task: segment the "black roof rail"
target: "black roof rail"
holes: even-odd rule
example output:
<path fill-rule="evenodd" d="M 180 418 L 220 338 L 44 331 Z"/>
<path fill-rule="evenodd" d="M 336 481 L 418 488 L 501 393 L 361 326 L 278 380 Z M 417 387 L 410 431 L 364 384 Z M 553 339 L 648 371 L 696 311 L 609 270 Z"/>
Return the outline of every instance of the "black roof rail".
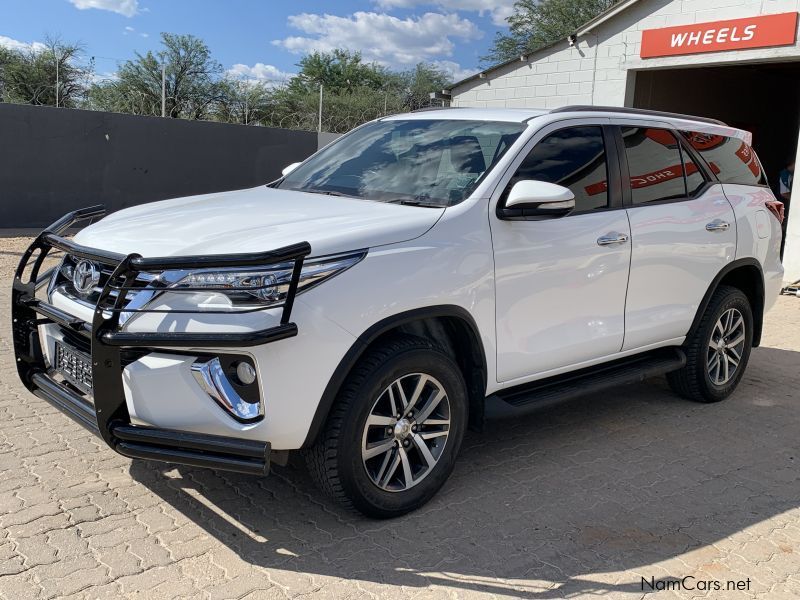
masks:
<path fill-rule="evenodd" d="M 424 112 L 437 110 L 441 110 L 454 109 L 462 108 L 464 107 L 452 106 L 428 106 L 430 107 L 425 107 L 417 109 L 410 111 L 410 113 Z"/>
<path fill-rule="evenodd" d="M 717 125 L 727 126 L 727 124 L 719 120 L 706 117 L 702 117 L 670 112 L 628 107 L 596 106 L 597 105 L 574 105 L 555 108 L 549 112 L 554 113 L 581 111 L 602 112 L 612 112 L 636 115 L 659 116 L 659 117 L 676 118 L 704 122 Z"/>

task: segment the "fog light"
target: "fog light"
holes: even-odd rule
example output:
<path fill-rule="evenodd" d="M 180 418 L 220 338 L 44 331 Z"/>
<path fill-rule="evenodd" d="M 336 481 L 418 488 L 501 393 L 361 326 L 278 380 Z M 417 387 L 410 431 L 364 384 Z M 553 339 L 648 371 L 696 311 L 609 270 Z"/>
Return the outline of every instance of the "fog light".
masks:
<path fill-rule="evenodd" d="M 256 372 L 252 365 L 243 361 L 236 364 L 236 375 L 240 382 L 245 385 L 250 385 L 256 381 Z"/>
<path fill-rule="evenodd" d="M 197 382 L 210 398 L 237 420 L 243 422 L 254 422 L 263 418 L 263 405 L 257 393 L 251 401 L 241 397 L 234 387 L 234 382 L 230 381 L 218 358 L 214 358 L 205 361 L 195 362 L 191 367 L 192 374 Z M 251 382 L 255 380 L 255 371 L 250 367 L 253 373 L 253 378 Z M 237 377 L 239 377 L 238 370 L 237 366 Z"/>

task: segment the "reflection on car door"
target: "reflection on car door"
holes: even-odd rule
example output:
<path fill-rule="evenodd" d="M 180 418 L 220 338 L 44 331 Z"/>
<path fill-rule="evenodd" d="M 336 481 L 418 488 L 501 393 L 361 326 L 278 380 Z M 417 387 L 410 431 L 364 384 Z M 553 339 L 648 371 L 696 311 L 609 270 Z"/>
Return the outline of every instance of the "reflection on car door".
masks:
<path fill-rule="evenodd" d="M 703 165 L 693 159 L 675 132 L 649 122 L 621 120 L 622 171 L 629 174 L 630 187 L 624 186 L 632 237 L 630 278 L 626 302 L 624 351 L 684 337 L 710 284 L 725 264 L 734 259 L 736 246 L 736 229 L 734 213 L 719 183 L 713 182 Z"/>
<path fill-rule="evenodd" d="M 490 216 L 495 263 L 498 381 L 506 382 L 577 364 L 619 352 L 623 342 L 625 297 L 630 257 L 629 224 L 621 202 L 618 168 L 615 155 L 608 156 L 604 142 L 614 144 L 613 133 L 595 119 L 568 121 L 550 125 L 536 135 L 514 167 L 513 175 L 498 193 L 498 207 L 513 183 L 522 179 L 546 181 L 570 187 L 576 198 L 576 211 L 565 217 L 534 221 L 501 220 L 493 209 Z"/>

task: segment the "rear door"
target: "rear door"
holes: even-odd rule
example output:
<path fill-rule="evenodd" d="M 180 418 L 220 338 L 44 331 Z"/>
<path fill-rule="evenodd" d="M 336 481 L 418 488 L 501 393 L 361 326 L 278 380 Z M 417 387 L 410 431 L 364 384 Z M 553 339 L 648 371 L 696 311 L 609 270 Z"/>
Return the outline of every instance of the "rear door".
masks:
<path fill-rule="evenodd" d="M 682 136 L 667 125 L 646 121 L 614 119 L 619 126 L 617 130 L 625 200 L 631 229 L 631 267 L 626 301 L 624 351 L 672 340 L 686 335 L 709 286 L 721 269 L 736 256 L 736 223 L 733 210 L 714 176 L 683 140 Z"/>

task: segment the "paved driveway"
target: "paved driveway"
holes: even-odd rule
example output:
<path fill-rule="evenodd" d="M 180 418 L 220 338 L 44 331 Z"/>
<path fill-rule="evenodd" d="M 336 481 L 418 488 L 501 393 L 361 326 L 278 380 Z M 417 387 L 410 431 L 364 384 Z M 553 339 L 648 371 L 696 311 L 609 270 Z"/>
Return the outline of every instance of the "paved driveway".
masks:
<path fill-rule="evenodd" d="M 763 347 L 754 351 L 747 375 L 734 397 L 719 405 L 696 405 L 672 396 L 663 380 L 622 388 L 552 408 L 513 423 L 496 423 L 480 434 L 469 434 L 453 478 L 429 505 L 408 517 L 386 522 L 369 521 L 329 505 L 299 467 L 280 468 L 264 479 L 131 461 L 113 453 L 76 424 L 24 390 L 13 372 L 8 324 L 9 274 L 24 241 L 0 239 L 0 333 L 0 597 L 10 600 L 62 597 L 109 598 L 442 598 L 513 597 L 535 599 L 594 596 L 617 598 L 731 597 L 800 598 L 800 298 L 782 298 L 767 319 Z M 657 587 L 674 588 L 684 576 L 688 590 L 650 591 L 643 578 Z M 705 580 L 724 586 L 722 591 L 702 591 Z M 750 591 L 723 591 L 729 580 Z"/>

